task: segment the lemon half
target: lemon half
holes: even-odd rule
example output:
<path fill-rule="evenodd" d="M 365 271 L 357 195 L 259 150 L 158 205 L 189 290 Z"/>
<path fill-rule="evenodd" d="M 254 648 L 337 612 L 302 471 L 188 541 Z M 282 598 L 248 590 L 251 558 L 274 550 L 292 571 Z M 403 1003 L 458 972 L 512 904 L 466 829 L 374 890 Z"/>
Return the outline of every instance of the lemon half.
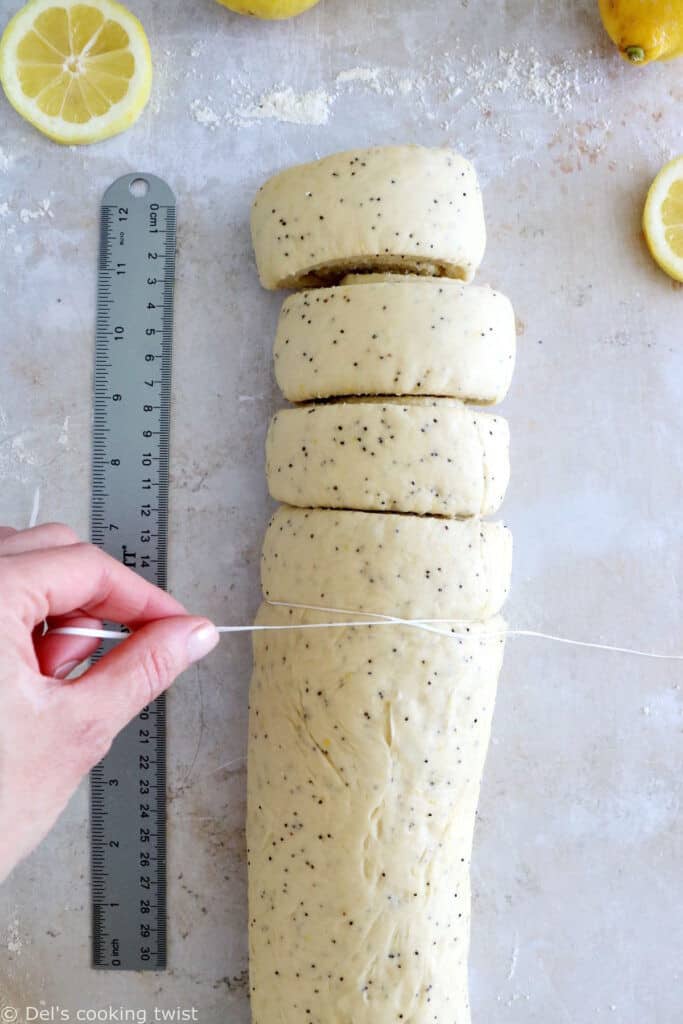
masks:
<path fill-rule="evenodd" d="M 62 144 L 82 144 L 102 140 L 123 131 L 137 120 L 149 99 L 152 76 L 151 52 L 144 29 L 135 16 L 114 0 L 90 0 L 86 3 L 62 0 L 31 0 L 9 23 L 0 41 L 0 80 L 9 101 L 17 112 L 43 133 Z"/>
<path fill-rule="evenodd" d="M 653 257 L 660 267 L 675 280 L 683 282 L 683 156 L 679 156 L 663 167 L 654 180 L 648 192 L 643 215 L 643 229 L 648 246 Z"/>
<path fill-rule="evenodd" d="M 224 6 L 237 13 L 261 19 L 272 20 L 287 19 L 300 14 L 317 4 L 320 0 L 217 0 Z"/>

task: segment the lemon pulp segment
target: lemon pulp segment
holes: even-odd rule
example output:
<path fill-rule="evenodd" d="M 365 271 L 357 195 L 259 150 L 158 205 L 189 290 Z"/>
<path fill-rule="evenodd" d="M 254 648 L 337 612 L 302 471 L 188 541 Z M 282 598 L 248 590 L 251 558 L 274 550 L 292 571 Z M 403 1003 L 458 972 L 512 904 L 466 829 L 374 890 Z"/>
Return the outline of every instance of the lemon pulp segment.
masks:
<path fill-rule="evenodd" d="M 683 177 L 672 184 L 661 208 L 666 240 L 670 247 L 677 256 L 683 259 Z"/>

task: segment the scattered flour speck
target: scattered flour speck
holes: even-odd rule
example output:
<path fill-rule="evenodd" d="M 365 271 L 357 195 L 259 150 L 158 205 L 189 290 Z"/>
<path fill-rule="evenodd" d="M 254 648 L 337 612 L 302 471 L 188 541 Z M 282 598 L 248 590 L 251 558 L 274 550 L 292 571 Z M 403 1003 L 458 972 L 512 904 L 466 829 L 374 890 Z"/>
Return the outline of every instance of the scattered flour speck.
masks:
<path fill-rule="evenodd" d="M 327 124 L 330 116 L 331 97 L 325 90 L 319 90 L 298 94 L 290 87 L 275 90 L 262 96 L 256 105 L 238 111 L 238 117 L 245 122 L 269 119 L 287 123 L 317 126 Z"/>
<path fill-rule="evenodd" d="M 571 110 L 574 98 L 580 94 L 581 90 L 579 61 L 573 57 L 559 58 L 549 61 L 541 56 L 535 48 L 531 47 L 523 52 L 516 48 L 512 50 L 498 49 L 496 63 L 482 59 L 473 59 L 466 64 L 465 70 L 468 83 L 475 87 L 478 100 L 486 99 L 497 93 L 504 94 L 511 92 L 527 101 L 539 103 L 555 113 Z"/>
<path fill-rule="evenodd" d="M 45 217 L 54 218 L 54 213 L 51 208 L 51 203 L 49 199 L 42 199 L 37 205 L 35 209 L 22 208 L 19 213 L 19 219 L 25 224 Z"/>
<path fill-rule="evenodd" d="M 69 429 L 70 417 L 66 416 L 60 433 L 57 440 L 58 444 L 64 447 L 68 447 L 69 441 Z"/>
<path fill-rule="evenodd" d="M 201 125 L 211 130 L 215 130 L 221 123 L 221 118 L 213 109 L 201 100 L 197 99 L 192 102 L 190 109 L 193 119 Z"/>
<path fill-rule="evenodd" d="M 277 83 L 260 96 L 252 91 L 248 79 L 239 75 L 229 80 L 233 103 L 228 113 L 214 111 L 210 97 L 191 103 L 192 118 L 209 129 L 216 130 L 224 121 L 241 129 L 267 120 L 298 125 L 322 126 L 330 122 L 335 101 L 346 92 L 363 92 L 385 98 L 396 96 L 409 97 L 427 119 L 435 120 L 434 101 L 451 106 L 449 110 L 460 110 L 470 103 L 480 114 L 479 127 L 492 126 L 501 137 L 512 137 L 513 132 L 506 114 L 520 104 L 538 106 L 555 115 L 571 112 L 576 100 L 587 92 L 596 92 L 604 78 L 604 72 L 590 52 L 546 55 L 533 48 L 501 48 L 491 53 L 482 53 L 476 49 L 461 52 L 456 39 L 454 49 L 430 57 L 421 67 L 413 69 L 357 65 L 339 69 L 331 87 L 316 86 L 299 94 L 289 85 Z M 190 52 L 193 57 L 201 55 L 203 44 L 199 41 Z M 443 121 L 444 131 L 450 127 L 450 121 Z"/>
<path fill-rule="evenodd" d="M 6 936 L 7 946 L 7 951 L 20 956 L 23 946 L 19 930 L 19 919 L 16 917 L 8 923 Z"/>
<path fill-rule="evenodd" d="M 336 78 L 336 82 L 340 85 L 350 83 L 363 83 L 379 91 L 379 83 L 380 69 L 369 67 L 354 67 L 340 72 Z"/>
<path fill-rule="evenodd" d="M 27 447 L 22 435 L 18 434 L 12 438 L 11 445 L 11 450 L 14 457 L 18 463 L 22 463 L 26 465 L 33 466 L 37 464 L 38 460 L 34 453 Z"/>

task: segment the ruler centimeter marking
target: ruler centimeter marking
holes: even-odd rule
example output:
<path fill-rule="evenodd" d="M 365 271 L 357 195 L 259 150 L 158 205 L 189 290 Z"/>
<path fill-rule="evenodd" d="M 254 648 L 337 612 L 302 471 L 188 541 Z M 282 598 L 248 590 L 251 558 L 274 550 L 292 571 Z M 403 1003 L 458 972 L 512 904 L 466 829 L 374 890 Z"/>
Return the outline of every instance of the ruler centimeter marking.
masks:
<path fill-rule="evenodd" d="M 128 174 L 111 184 L 102 201 L 97 297 L 92 470 L 91 542 L 154 584 L 166 589 L 172 336 L 176 237 L 175 198 L 170 188 L 153 174 Z M 91 771 L 91 882 L 93 967 L 114 970 L 164 970 L 166 964 L 166 703 L 164 695 L 143 710 L 117 738 L 107 756 Z M 98 657 L 112 647 L 104 643 Z"/>

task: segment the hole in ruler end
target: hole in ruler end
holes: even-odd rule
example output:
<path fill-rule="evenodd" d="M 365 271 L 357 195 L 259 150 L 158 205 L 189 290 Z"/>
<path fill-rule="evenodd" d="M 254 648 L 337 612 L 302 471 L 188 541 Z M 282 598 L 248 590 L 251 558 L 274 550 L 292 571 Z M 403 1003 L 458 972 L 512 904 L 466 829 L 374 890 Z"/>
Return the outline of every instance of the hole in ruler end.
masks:
<path fill-rule="evenodd" d="M 130 182 L 129 189 L 130 193 L 136 198 L 143 198 L 149 191 L 149 184 L 143 177 L 136 177 Z"/>

